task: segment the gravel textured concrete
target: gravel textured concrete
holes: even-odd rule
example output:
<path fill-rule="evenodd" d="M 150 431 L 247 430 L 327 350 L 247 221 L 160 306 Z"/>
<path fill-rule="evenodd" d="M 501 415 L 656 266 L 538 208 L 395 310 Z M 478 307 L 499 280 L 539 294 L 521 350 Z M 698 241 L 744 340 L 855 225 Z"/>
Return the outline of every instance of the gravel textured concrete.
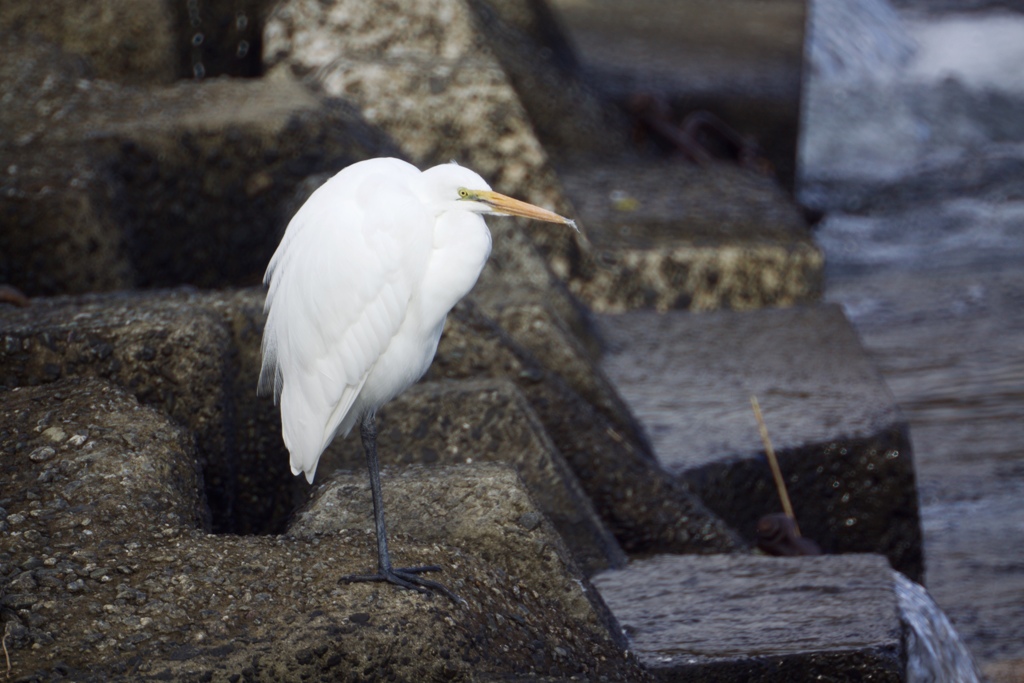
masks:
<path fill-rule="evenodd" d="M 470 680 L 477 676 L 551 676 L 642 680 L 644 674 L 623 649 L 607 612 L 508 466 L 463 467 L 451 473 L 424 470 L 387 479 L 396 559 L 413 564 L 443 563 L 445 580 L 467 604 L 375 584 L 338 584 L 339 575 L 373 566 L 373 537 L 361 530 L 367 516 L 350 477 L 341 499 L 365 513 L 355 527 L 315 525 L 339 498 L 326 487 L 302 517 L 305 531 L 301 536 L 213 536 L 195 527 L 202 500 L 196 452 L 187 432 L 113 385 L 97 379 L 73 379 L 5 392 L 0 435 L 3 476 L 0 600 L 12 670 L 17 680 L 238 680 L 301 680 L 359 672 L 366 677 L 408 680 Z M 410 540 L 401 531 L 439 518 L 426 540 Z"/>

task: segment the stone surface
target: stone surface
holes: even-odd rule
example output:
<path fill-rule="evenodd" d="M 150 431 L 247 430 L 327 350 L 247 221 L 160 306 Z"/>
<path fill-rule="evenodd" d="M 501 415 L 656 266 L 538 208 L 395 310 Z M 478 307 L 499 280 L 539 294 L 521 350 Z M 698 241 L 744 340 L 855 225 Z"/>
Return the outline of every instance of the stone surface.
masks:
<path fill-rule="evenodd" d="M 170 83 L 177 75 L 177 36 L 174 30 L 172 5 L 164 0 L 102 0 L 86 3 L 69 2 L 41 3 L 30 0 L 5 0 L 0 10 L 0 32 L 45 40 L 83 58 L 97 78 L 126 83 Z"/>
<path fill-rule="evenodd" d="M 562 68 L 574 68 L 577 64 L 576 56 L 561 18 L 549 2 L 539 1 L 521 2 L 517 0 L 475 0 L 471 6 L 479 13 L 489 12 L 509 30 L 516 32 L 522 40 L 548 53 L 540 56 L 547 61 L 550 61 Z"/>
<path fill-rule="evenodd" d="M 500 191 L 572 215 L 515 92 L 496 58 L 489 52 L 468 5 L 459 0 L 440 0 L 430 3 L 403 1 L 384 7 L 354 2 L 337 2 L 329 5 L 302 2 L 280 3 L 268 20 L 265 37 L 266 62 L 275 71 L 289 71 L 329 97 L 340 97 L 359 106 L 361 116 L 395 142 L 405 156 L 422 168 L 454 160 L 473 168 Z M 494 239 L 491 256 L 474 292 L 477 299 L 492 315 L 496 308 L 507 306 L 510 295 L 532 303 L 545 302 L 574 330 L 582 328 L 584 315 L 565 287 L 571 262 L 583 258 L 572 230 L 552 230 L 547 240 L 558 244 L 562 256 L 543 258 L 524 230 L 530 221 L 498 217 L 488 222 Z"/>
<path fill-rule="evenodd" d="M 557 164 L 562 165 L 569 159 L 621 157 L 632 155 L 639 150 L 631 135 L 632 126 L 628 116 L 609 98 L 581 78 L 578 61 L 559 17 L 546 2 L 520 2 L 513 0 L 468 0 L 476 16 L 476 24 L 486 37 L 488 47 L 498 60 L 515 90 L 543 147 Z"/>
<path fill-rule="evenodd" d="M 46 40 L 78 57 L 97 78 L 125 84 L 142 85 L 166 85 L 177 79 L 199 78 L 219 76 L 253 77 L 262 74 L 261 52 L 262 24 L 270 0 L 194 0 L 178 2 L 163 0 L 104 0 L 84 4 L 72 2 L 41 3 L 24 0 L 9 0 L 0 9 L 0 31 Z"/>
<path fill-rule="evenodd" d="M 586 340 L 589 323 L 587 306 L 574 296 L 564 282 L 556 277 L 548 263 L 541 255 L 525 229 L 525 223 L 516 219 L 498 217 L 489 221 L 488 225 L 492 235 L 492 253 L 472 293 L 472 297 L 489 316 L 502 317 L 502 312 L 520 307 L 544 306 L 582 339 Z"/>
<path fill-rule="evenodd" d="M 596 72 L 604 78 L 603 85 L 616 94 L 634 90 L 659 91 L 669 94 L 722 91 L 785 95 L 795 100 L 799 99 L 805 11 L 804 3 L 785 1 L 768 6 L 749 0 L 730 0 L 710 7 L 691 0 L 666 4 L 658 0 L 641 0 L 628 7 L 599 0 L 552 0 L 551 5 L 561 18 L 584 68 Z"/>
<path fill-rule="evenodd" d="M 26 309 L 0 308 L 0 385 L 7 388 L 48 383 L 63 377 L 92 376 L 104 378 L 123 386 L 144 403 L 160 409 L 193 431 L 204 467 L 204 483 L 212 517 L 205 522 L 216 532 L 255 533 L 283 531 L 286 518 L 305 494 L 289 474 L 276 406 L 256 395 L 263 318 L 263 294 L 258 290 L 199 293 L 182 290 L 130 294 L 126 293 L 36 300 Z"/>
<path fill-rule="evenodd" d="M 643 673 L 609 628 L 613 622 L 548 525 L 526 522 L 539 516 L 511 469 L 494 466 L 460 469 L 448 474 L 422 472 L 388 479 L 388 493 L 395 501 L 420 497 L 428 504 L 414 513 L 444 517 L 446 534 L 434 534 L 426 544 L 395 536 L 395 557 L 415 564 L 444 560 L 444 581 L 457 588 L 467 605 L 388 586 L 338 584 L 338 575 L 374 562 L 372 534 L 336 527 L 300 537 L 209 535 L 195 528 L 194 506 L 200 499 L 193 451 L 187 433 L 115 386 L 95 379 L 70 379 L 46 387 L 26 387 L 4 392 L 0 445 L 5 482 L 0 550 L 0 604 L 12 674 L 19 680 L 282 680 L 359 673 L 369 678 L 465 680 L 536 675 L 643 680 Z M 398 530 L 408 526 L 401 505 L 392 505 L 391 519 Z M 503 528 L 482 530 L 481 513 Z"/>
<path fill-rule="evenodd" d="M 839 557 L 778 558 L 730 556 L 661 556 L 632 563 L 628 569 L 595 576 L 594 583 L 625 630 L 638 657 L 659 680 L 712 682 L 743 681 L 904 681 L 906 663 L 893 574 L 884 558 L 868 555 L 850 555 Z"/>
<path fill-rule="evenodd" d="M 307 490 L 304 480 L 292 476 L 288 467 L 288 455 L 281 436 L 279 411 L 272 401 L 256 393 L 261 363 L 260 347 L 265 317 L 263 310 L 264 296 L 262 288 L 192 294 L 178 304 L 184 308 L 193 307 L 218 315 L 231 340 L 227 353 L 230 371 L 225 377 L 226 391 L 231 399 L 226 412 L 228 420 L 225 426 L 232 434 L 235 453 L 226 457 L 213 453 L 210 460 L 225 472 L 226 489 L 230 493 L 231 507 L 225 509 L 216 530 L 237 533 L 281 533 L 295 508 L 306 500 Z"/>
<path fill-rule="evenodd" d="M 231 374 L 230 341 L 225 324 L 210 312 L 189 304 L 186 296 L 151 297 L 111 295 L 66 299 L 35 299 L 30 307 L 15 309 L 7 306 L 0 310 L 0 385 L 6 388 L 47 384 L 66 377 L 87 376 L 107 379 L 128 389 L 143 403 L 160 409 L 192 430 L 205 466 L 206 485 L 210 491 L 214 516 L 220 519 L 233 507 L 236 489 L 224 464 L 231 461 L 223 455 L 236 453 L 228 417 L 230 400 L 225 379 Z"/>
<path fill-rule="evenodd" d="M 581 397 L 554 372 L 545 368 L 528 352 L 509 338 L 497 325 L 464 300 L 451 314 L 428 378 L 508 377 L 518 385 L 552 440 L 572 468 L 600 515 L 627 552 L 732 552 L 745 547 L 734 532 L 700 503 L 684 482 L 667 474 L 656 462 L 643 440 L 633 439 L 630 416 L 611 417 Z"/>
<path fill-rule="evenodd" d="M 678 164 L 625 161 L 610 155 L 596 164 L 555 162 L 594 251 L 579 266 L 581 274 L 572 281 L 573 292 L 599 311 L 619 311 L 639 307 L 709 309 L 719 307 L 748 308 L 813 300 L 820 295 L 823 261 L 793 203 L 771 182 L 729 167 L 700 169 Z M 744 133 L 754 126 L 762 143 L 772 144 L 771 158 L 791 172 L 798 112 L 803 3 L 783 3 L 766 6 L 743 2 L 665 5 L 659 2 L 632 4 L 627 10 L 612 3 L 588 2 L 554 2 L 592 80 L 624 102 L 633 91 L 654 91 L 669 98 L 679 114 L 712 101 L 717 112 L 732 123 L 741 110 L 757 113 L 757 122 L 742 114 Z M 734 102 L 756 92 L 757 105 Z M 737 22 L 739 16 L 758 16 L 758 22 Z M 772 125 L 787 128 L 784 136 Z"/>
<path fill-rule="evenodd" d="M 489 43 L 516 89 L 559 174 L 588 239 L 573 267 L 570 290 L 596 310 L 608 311 L 642 307 L 747 308 L 812 300 L 820 295 L 823 262 L 794 203 L 774 181 L 730 166 L 703 168 L 682 164 L 642 162 L 637 158 L 651 149 L 629 137 L 635 123 L 614 108 L 606 94 L 580 79 L 576 64 L 558 48 L 567 40 L 555 13 L 545 8 L 532 15 L 523 3 L 497 3 L 475 2 Z M 677 26 L 688 26 L 694 14 L 702 27 L 719 14 L 756 12 L 770 17 L 777 32 L 756 35 L 757 48 L 748 44 L 703 46 L 718 56 L 734 47 L 741 57 L 730 56 L 729 72 L 771 70 L 755 54 L 771 53 L 770 60 L 787 82 L 775 96 L 783 103 L 725 104 L 727 113 L 751 120 L 742 110 L 757 110 L 757 119 L 744 122 L 758 130 L 779 164 L 783 162 L 791 176 L 797 121 L 803 4 L 782 3 L 769 9 L 744 3 L 686 6 L 687 20 Z M 608 13 L 610 34 L 601 38 L 621 49 L 631 28 L 641 27 L 635 42 L 648 43 L 654 34 L 658 49 L 685 50 L 702 41 L 729 43 L 725 35 L 658 42 L 667 31 L 658 24 L 665 12 L 679 12 L 660 3 L 632 5 L 626 13 L 607 3 L 575 3 L 562 9 L 570 17 Z M 542 246 L 548 240 L 544 226 L 526 225 L 532 238 Z M 640 209 L 630 215 L 608 208 L 638 200 Z M 765 128 L 765 111 L 786 110 L 781 120 Z M 595 48 L 595 53 L 623 58 L 623 51 Z M 741 99 L 751 88 L 739 87 L 730 96 Z M 699 62 L 705 68 L 709 59 L 697 48 Z M 728 36 L 727 20 L 715 27 Z M 671 68 L 687 68 L 680 58 Z M 635 66 L 639 72 L 651 66 L 646 62 Z M 694 108 L 694 101 L 680 106 Z"/>
<path fill-rule="evenodd" d="M 119 288 L 131 280 L 130 267 L 121 252 L 121 239 L 111 214 L 110 199 L 90 159 L 76 159 L 64 150 L 36 147 L 31 144 L 78 108 L 78 101 L 96 96 L 85 61 L 67 55 L 55 46 L 0 31 L 0 48 L 9 58 L 0 62 L 0 124 L 6 133 L 0 140 L 0 267 L 0 279 L 32 294 Z"/>
<path fill-rule="evenodd" d="M 498 57 L 487 47 L 509 24 L 484 19 L 459 0 L 440 0 L 433 5 L 370 10 L 356 3 L 282 5 L 267 25 L 267 61 L 276 67 L 260 81 L 213 80 L 137 90 L 87 78 L 90 70 L 53 47 L 12 36 L 3 39 L 11 58 L 4 80 L 2 123 L 12 132 L 0 153 L 6 174 L 0 215 L 7 225 L 0 276 L 32 295 L 191 283 L 200 286 L 256 284 L 290 212 L 292 196 L 303 179 L 368 156 L 403 153 L 422 165 L 456 158 L 474 167 L 503 191 L 574 215 L 531 127 L 530 118 Z M 647 304 L 632 286 L 623 287 L 622 267 L 608 267 L 585 235 L 497 218 L 492 263 L 480 280 L 480 297 L 486 307 L 511 291 L 535 304 L 546 301 L 573 330 L 583 327 L 581 314 L 568 291 L 594 306 Z M 562 73 L 556 65 L 525 66 L 510 57 L 523 77 Z M 755 258 L 748 271 L 770 263 L 776 275 L 795 263 L 770 255 Z M 644 287 L 649 262 L 635 259 L 628 274 Z M 329 101 L 304 90 L 289 77 L 294 71 Z M 520 92 L 536 97 L 543 88 L 520 84 Z M 241 13 L 256 16 L 259 8 L 247 5 Z M 600 118 L 601 103 L 595 96 L 592 108 Z M 589 134 L 585 140 L 608 139 L 610 135 Z M 679 292 L 666 297 L 681 302 Z"/>
<path fill-rule="evenodd" d="M 822 306 L 747 312 L 739 314 L 721 312 L 702 314 L 636 312 L 598 318 L 598 328 L 608 347 L 602 364 L 648 430 L 660 458 L 671 471 L 679 473 L 713 459 L 757 454 L 764 450 L 750 403 L 750 395 L 758 396 L 774 447 L 781 451 L 843 434 L 850 437 L 868 436 L 902 420 L 888 387 L 865 353 L 856 333 L 837 305 Z M 673 391 L 661 392 L 665 385 L 674 387 Z"/>
<path fill-rule="evenodd" d="M 41 150 L 28 149 L 15 152 L 0 150 L 0 159 L 7 165 L 0 174 L 0 279 L 34 296 L 71 292 L 108 291 L 129 287 L 135 278 L 134 270 L 124 251 L 123 234 L 114 217 L 105 179 L 96 177 L 89 158 L 68 161 L 64 150 L 45 149 Z"/>
<path fill-rule="evenodd" d="M 428 382 L 416 385 L 382 408 L 377 415 L 379 454 L 382 465 L 454 465 L 483 462 L 500 462 L 513 465 L 537 507 L 555 527 L 582 569 L 589 575 L 599 570 L 624 566 L 626 558 L 614 537 L 606 530 L 574 474 L 554 445 L 520 391 L 507 379 L 496 379 Z M 366 483 L 365 458 L 357 432 L 346 439 L 337 439 L 322 456 L 318 470 L 328 477 L 337 466 L 356 471 L 356 478 Z M 422 541 L 432 537 L 410 529 L 409 534 Z M 370 508 L 367 503 L 361 512 L 368 524 Z M 422 525 L 427 528 L 437 523 L 422 517 Z"/>
<path fill-rule="evenodd" d="M 414 538 L 419 545 L 444 544 L 481 558 L 513 577 L 521 579 L 536 571 L 538 561 L 549 568 L 540 574 L 565 573 L 567 581 L 582 580 L 582 575 L 551 524 L 537 509 L 513 468 L 501 463 L 464 463 L 460 466 L 431 468 L 413 466 L 383 469 L 382 487 L 390 534 L 399 539 Z M 367 540 L 373 558 L 365 569 L 370 571 L 375 565 L 374 529 L 369 483 L 363 473 L 337 472 L 317 487 L 308 503 L 296 513 L 287 533 L 288 537 L 309 540 L 340 532 L 358 533 Z M 566 586 L 551 586 L 551 593 L 567 595 L 567 607 L 581 616 L 588 611 L 606 609 L 589 585 L 583 590 L 566 590 Z M 458 595 L 465 591 L 468 585 L 450 581 L 445 584 Z M 396 542 L 394 552 L 399 553 L 402 546 Z M 446 571 L 436 575 L 443 582 Z M 583 603 L 570 607 L 575 600 Z"/>
<path fill-rule="evenodd" d="M 602 318 L 599 327 L 610 347 L 603 366 L 650 434 L 658 457 L 669 471 L 689 481 L 710 507 L 748 538 L 752 538 L 758 517 L 781 509 L 749 402 L 752 394 L 758 398 L 802 531 L 826 552 L 876 552 L 886 555 L 896 568 L 918 581 L 923 575 L 921 535 L 912 455 L 907 427 L 889 391 L 866 356 L 857 337 L 837 306 L 821 306 L 742 313 L 666 314 L 639 312 Z"/>
<path fill-rule="evenodd" d="M 613 422 L 632 439 L 642 441 L 643 434 L 627 406 L 598 364 L 601 354 L 600 344 L 588 315 L 582 322 L 583 326 L 573 329 L 548 303 L 517 299 L 512 295 L 503 302 L 487 302 L 479 306 L 517 344 L 523 347 L 550 371 L 556 373 L 577 393 Z M 472 302 L 479 304 L 480 300 L 474 293 L 469 297 Z"/>
<path fill-rule="evenodd" d="M 107 378 L 129 389 L 143 402 L 162 409 L 195 432 L 204 467 L 213 530 L 239 533 L 280 532 L 291 509 L 303 499 L 307 485 L 289 474 L 277 410 L 270 400 L 255 396 L 263 321 L 263 291 L 253 289 L 204 294 L 186 291 L 37 299 L 26 309 L 0 308 L 0 384 L 9 387 L 48 383 L 62 377 L 84 375 Z M 566 459 L 604 521 L 620 543 L 630 551 L 664 549 L 676 551 L 719 552 L 743 547 L 733 532 L 705 508 L 687 488 L 658 468 L 629 413 L 615 413 L 616 396 L 592 381 L 585 399 L 558 372 L 567 351 L 561 349 L 542 363 L 468 303 L 462 303 L 451 316 L 429 377 L 436 379 L 504 379 L 515 383 L 558 451 Z M 572 515 L 552 504 L 544 510 L 561 516 L 572 534 L 581 522 L 592 540 L 572 548 L 585 554 L 583 565 L 592 568 L 599 555 L 614 566 L 617 555 L 582 508 Z M 460 410 L 444 414 L 436 403 L 430 416 L 461 424 Z M 582 383 L 585 376 L 586 356 L 578 355 L 572 363 Z M 546 482 L 537 485 L 550 502 L 559 496 Z M 480 407 L 453 401 L 447 408 L 463 407 L 477 415 Z M 438 433 L 438 439 L 458 438 Z"/>
<path fill-rule="evenodd" d="M 2 432 L 4 480 L 5 538 L 15 546 L 34 543 L 55 548 L 72 548 L 91 545 L 98 536 L 142 534 L 199 526 L 203 518 L 199 463 L 193 438 L 187 429 L 176 425 L 158 410 L 140 404 L 133 396 L 104 379 L 83 377 L 59 380 L 47 387 L 18 387 L 3 392 Z M 11 552 L 12 546 L 5 543 L 4 552 Z"/>
<path fill-rule="evenodd" d="M 179 285 L 221 286 L 258 283 L 288 218 L 280 211 L 306 176 L 395 150 L 342 102 L 325 103 L 283 73 L 259 82 L 225 79 L 150 88 L 130 88 L 82 78 L 74 63 L 54 48 L 7 36 L 2 39 L 12 59 L 4 61 L 1 123 L 10 133 L 0 145 L 3 191 L 0 195 L 0 217 L 4 222 L 0 277 L 31 295 L 69 293 L 103 289 Z"/>
<path fill-rule="evenodd" d="M 382 8 L 343 0 L 331 3 L 281 2 L 268 19 L 265 31 L 265 60 L 270 68 L 281 63 L 302 76 L 308 75 L 327 94 L 349 98 L 359 106 L 364 118 L 390 135 L 416 164 L 434 164 L 456 159 L 494 181 L 497 188 L 521 194 L 547 159 L 507 78 L 473 23 L 473 14 L 461 0 L 399 1 Z M 535 201 L 542 197 L 526 195 L 526 200 Z M 558 196 L 548 193 L 548 202 Z"/>
<path fill-rule="evenodd" d="M 604 231 L 584 236 L 501 220 L 494 222 L 495 254 L 472 302 L 454 312 L 432 378 L 486 378 L 424 385 L 381 413 L 395 430 L 382 436 L 405 461 L 473 460 L 454 469 L 388 470 L 384 479 L 395 554 L 408 564 L 445 560 L 444 581 L 468 599 L 468 609 L 385 586 L 338 586 L 337 575 L 371 567 L 373 559 L 364 468 L 322 486 L 290 536 L 277 536 L 306 485 L 288 473 L 275 408 L 256 396 L 262 292 L 187 292 L 42 300 L 23 312 L 0 308 L 0 434 L 5 486 L 0 489 L 0 609 L 15 677 L 89 679 L 272 680 L 360 675 L 370 678 L 488 680 L 527 678 L 644 679 L 584 573 L 622 558 L 586 503 L 572 502 L 582 488 L 629 551 L 728 552 L 745 549 L 743 541 L 654 459 L 647 440 L 593 361 L 587 318 L 570 291 L 595 304 L 650 305 L 649 262 L 635 257 L 631 273 L 608 260 Z M 0 8 L 0 34 L 0 127 L 0 283 L 17 284 L 33 295 L 189 283 L 213 287 L 257 282 L 303 187 L 361 157 L 403 153 L 422 164 L 457 156 L 485 173 L 502 190 L 576 216 L 533 130 L 541 123 L 558 149 L 622 153 L 622 121 L 565 66 L 572 54 L 544 51 L 562 40 L 541 3 L 486 4 L 482 1 L 288 3 L 262 35 L 263 0 L 145 3 L 129 18 L 123 1 L 47 12 L 16 0 Z M 704 283 L 745 280 L 768 292 L 795 263 L 815 265 L 796 240 L 792 255 L 758 257 L 738 276 L 702 275 Z M 221 80 L 156 87 L 122 85 L 165 82 L 167 63 L 189 73 L 258 75 L 259 40 L 283 37 L 295 43 L 267 53 L 278 67 L 255 82 Z M 478 463 L 512 450 L 526 489 L 510 469 Z M 776 217 L 740 182 L 720 205 L 751 195 L 759 212 Z M 740 307 L 756 300 L 718 287 L 716 302 Z M 585 570 L 582 574 L 555 529 L 562 530 Z M 93 33 L 104 31 L 118 49 L 105 51 Z M 210 529 L 265 536 L 209 535 Z M 712 212 L 708 226 L 730 225 Z M 675 292 L 670 305 L 693 305 Z M 293 26 L 282 15 L 304 13 Z"/>
<path fill-rule="evenodd" d="M 402 1 L 384 7 L 348 0 L 326 4 L 295 1 L 280 3 L 268 19 L 264 37 L 267 66 L 287 69 L 324 94 L 353 101 L 365 119 L 388 135 L 411 161 L 424 167 L 455 160 L 479 172 L 497 190 L 570 216 L 574 215 L 517 93 L 464 0 Z M 573 293 L 581 291 L 578 282 L 599 267 L 586 240 L 571 230 L 539 229 L 528 221 L 497 220 L 491 222 L 494 239 L 490 273 L 485 272 L 481 284 L 486 290 L 490 276 L 501 272 L 500 291 L 532 290 L 538 299 L 548 298 L 568 320 L 573 302 L 550 284 L 551 272 Z"/>
<path fill-rule="evenodd" d="M 555 598 L 567 616 L 596 644 L 624 647 L 625 642 L 604 602 L 576 566 L 571 555 L 550 523 L 537 510 L 512 467 L 489 463 L 443 468 L 409 467 L 385 471 L 382 481 L 385 508 L 392 536 L 416 538 L 418 545 L 441 544 L 487 563 L 495 574 L 506 576 L 516 597 L 526 597 L 515 588 L 526 589 L 525 582 L 551 581 L 543 593 Z M 362 530 L 368 545 L 372 547 L 373 531 L 369 486 L 363 474 L 337 473 L 317 489 L 308 504 L 296 514 L 287 536 L 302 539 L 320 539 L 340 531 L 351 534 Z M 446 576 L 464 572 L 454 563 L 437 577 L 458 595 L 469 594 L 480 581 L 470 573 L 449 581 Z M 521 608 L 519 618 L 529 616 Z M 368 569 L 374 565 L 371 554 Z"/>
<path fill-rule="evenodd" d="M 576 292 L 601 312 L 618 312 L 639 308 L 708 310 L 722 308 L 747 309 L 815 301 L 821 294 L 824 260 L 794 203 L 773 180 L 731 165 L 717 164 L 707 167 L 661 161 L 590 164 L 561 169 L 561 176 L 602 266 L 586 283 L 579 283 Z"/>

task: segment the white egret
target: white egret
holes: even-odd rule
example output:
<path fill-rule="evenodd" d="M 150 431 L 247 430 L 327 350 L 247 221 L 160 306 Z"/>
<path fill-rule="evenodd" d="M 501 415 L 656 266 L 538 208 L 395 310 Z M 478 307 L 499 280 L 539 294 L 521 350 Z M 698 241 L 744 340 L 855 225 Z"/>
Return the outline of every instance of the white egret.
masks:
<path fill-rule="evenodd" d="M 375 411 L 419 379 L 432 362 L 448 311 L 473 288 L 491 250 L 491 237 L 482 214 L 522 216 L 576 227 L 574 222 L 547 210 L 495 193 L 477 173 L 452 163 L 422 171 L 399 159 L 383 158 L 360 162 L 345 168 L 313 193 L 293 217 L 267 269 L 264 282 L 268 287 L 259 390 L 280 402 L 282 431 L 293 474 L 303 473 L 311 484 L 322 453 L 337 434 L 346 435 L 358 421 L 370 476 L 377 539 L 378 573 L 343 577 L 350 581 L 386 581 L 423 592 L 434 590 L 455 598 L 445 587 L 418 575 L 439 567 L 393 568 L 388 554 L 376 443 Z"/>

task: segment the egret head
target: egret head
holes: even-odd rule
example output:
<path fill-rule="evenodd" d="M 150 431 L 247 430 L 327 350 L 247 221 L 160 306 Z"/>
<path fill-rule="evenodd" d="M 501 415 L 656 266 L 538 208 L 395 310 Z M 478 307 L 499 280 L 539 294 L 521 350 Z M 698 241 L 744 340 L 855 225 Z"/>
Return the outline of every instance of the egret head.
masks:
<path fill-rule="evenodd" d="M 520 216 L 532 219 L 569 225 L 576 229 L 576 225 L 574 221 L 542 208 L 493 191 L 479 174 L 453 163 L 432 167 L 423 172 L 424 189 L 430 200 L 437 207 L 439 213 L 451 210 L 459 210 L 488 215 L 497 215 Z"/>

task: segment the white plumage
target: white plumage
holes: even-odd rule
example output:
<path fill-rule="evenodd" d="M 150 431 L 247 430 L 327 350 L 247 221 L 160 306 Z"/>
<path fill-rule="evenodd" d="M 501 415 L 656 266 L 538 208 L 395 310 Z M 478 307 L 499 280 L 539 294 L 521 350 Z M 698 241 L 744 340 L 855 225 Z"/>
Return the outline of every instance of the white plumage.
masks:
<path fill-rule="evenodd" d="M 312 483 L 321 454 L 337 434 L 346 435 L 360 418 L 369 418 L 370 438 L 364 431 L 372 482 L 377 476 L 375 433 L 371 418 L 378 407 L 406 389 L 423 375 L 433 359 L 447 313 L 473 287 L 491 250 L 491 237 L 481 214 L 518 215 L 573 225 L 572 220 L 494 192 L 478 174 L 452 163 L 422 171 L 403 161 L 387 158 L 359 162 L 342 170 L 314 192 L 293 218 L 266 271 L 267 297 L 260 393 L 272 393 L 280 405 L 283 435 L 293 474 L 303 473 Z M 383 510 L 378 515 L 378 539 L 383 536 Z M 411 579 L 415 584 L 437 587 L 433 582 Z M 385 550 L 380 562 L 388 565 Z"/>
<path fill-rule="evenodd" d="M 347 434 L 360 416 L 382 405 L 420 378 L 431 363 L 447 313 L 474 285 L 490 252 L 491 238 L 481 213 L 520 215 L 570 224 L 567 219 L 494 193 L 478 174 L 452 163 L 422 171 L 399 159 L 384 158 L 360 162 L 344 169 L 315 191 L 293 218 L 266 271 L 267 298 L 260 393 L 272 393 L 281 406 L 283 434 L 295 475 L 301 472 L 312 482 L 319 456 L 337 433 Z"/>

